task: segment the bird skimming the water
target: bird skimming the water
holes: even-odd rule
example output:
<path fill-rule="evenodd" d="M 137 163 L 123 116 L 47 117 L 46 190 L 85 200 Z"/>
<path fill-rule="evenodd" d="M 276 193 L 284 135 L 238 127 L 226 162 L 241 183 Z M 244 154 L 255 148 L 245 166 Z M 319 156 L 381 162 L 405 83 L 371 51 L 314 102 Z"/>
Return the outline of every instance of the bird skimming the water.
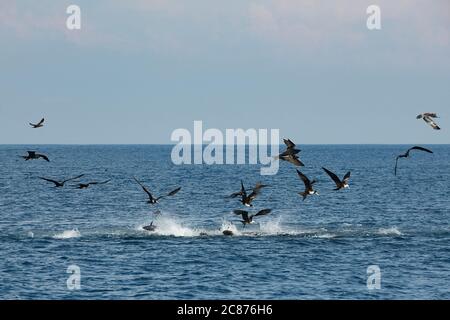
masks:
<path fill-rule="evenodd" d="M 39 154 L 35 152 L 37 151 L 27 151 L 28 155 L 26 156 L 20 156 L 25 159 L 25 161 L 37 159 L 43 158 L 45 161 L 50 162 L 49 158 L 45 155 L 43 154 Z"/>
<path fill-rule="evenodd" d="M 303 182 L 305 186 L 305 191 L 303 192 L 299 192 L 299 193 L 303 198 L 303 202 L 307 197 L 309 195 L 319 195 L 319 194 L 315 189 L 314 191 L 313 185 L 317 182 L 316 180 L 310 181 L 303 173 L 298 170 L 296 170 L 298 174 L 298 175 Z"/>
<path fill-rule="evenodd" d="M 65 183 L 70 181 L 78 179 L 84 176 L 84 174 L 65 180 L 61 181 L 57 181 L 55 180 L 43 177 L 38 177 L 38 178 L 46 181 L 51 182 L 55 184 L 55 187 L 64 187 Z"/>
<path fill-rule="evenodd" d="M 437 114 L 435 113 L 422 113 L 417 116 L 416 119 L 422 119 L 434 129 L 436 130 L 440 130 L 440 128 L 437 124 L 433 119 L 434 118 L 438 118 Z"/>
<path fill-rule="evenodd" d="M 254 215 L 248 215 L 250 214 L 246 211 L 242 210 L 234 210 L 233 213 L 237 215 L 241 215 L 243 220 L 241 220 L 241 223 L 243 223 L 245 227 L 247 224 L 251 224 L 254 223 L 253 218 L 259 216 L 263 216 L 269 214 L 271 211 L 271 209 L 265 209 L 260 211 Z"/>
<path fill-rule="evenodd" d="M 342 180 L 340 180 L 338 176 L 332 172 L 327 169 L 323 167 L 322 168 L 331 178 L 335 183 L 336 185 L 335 191 L 347 188 L 349 188 L 349 183 L 351 172 L 349 172 L 346 174 Z"/>
<path fill-rule="evenodd" d="M 260 194 L 262 188 L 267 187 L 267 185 L 264 185 L 259 182 L 257 183 L 250 194 L 248 196 L 242 181 L 241 182 L 241 190 L 238 192 L 234 193 L 229 197 L 234 198 L 241 196 L 241 200 L 240 200 L 242 204 L 248 207 L 253 207 L 252 203 L 255 198 Z"/>
<path fill-rule="evenodd" d="M 166 195 L 165 195 L 158 197 L 154 197 L 148 189 L 139 181 L 134 177 L 133 177 L 134 179 L 141 187 L 148 196 L 149 198 L 148 203 L 151 204 L 155 204 L 159 203 L 159 200 L 166 197 L 173 196 L 178 193 L 181 189 L 181 187 L 178 188 L 170 192 Z"/>
<path fill-rule="evenodd" d="M 398 160 L 401 158 L 407 158 L 410 156 L 410 152 L 413 150 L 417 150 L 422 151 L 429 153 L 433 153 L 434 152 L 430 150 L 419 146 L 415 146 L 411 148 L 407 150 L 408 151 L 404 154 L 397 156 L 396 161 L 395 168 L 394 172 L 396 176 L 397 174 Z"/>
<path fill-rule="evenodd" d="M 31 123 L 29 123 L 30 126 L 35 129 L 35 128 L 39 128 L 43 127 L 43 124 L 45 120 L 46 119 L 42 118 L 39 123 L 35 124 Z"/>

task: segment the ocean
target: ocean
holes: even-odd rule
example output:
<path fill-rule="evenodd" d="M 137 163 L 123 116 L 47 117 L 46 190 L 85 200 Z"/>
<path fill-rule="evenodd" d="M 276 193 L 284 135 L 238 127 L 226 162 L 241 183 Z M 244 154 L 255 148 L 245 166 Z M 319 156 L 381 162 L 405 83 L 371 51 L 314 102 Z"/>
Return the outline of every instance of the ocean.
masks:
<path fill-rule="evenodd" d="M 308 197 L 305 201 L 297 194 L 305 189 L 292 164 L 282 162 L 277 176 L 260 176 L 260 165 L 174 165 L 170 157 L 172 145 L 41 145 L 37 146 L 2 145 L 0 151 L 0 299 L 450 299 L 450 145 L 429 145 L 435 154 L 412 152 L 411 158 L 399 160 L 398 177 L 394 176 L 395 157 L 408 149 L 411 145 L 302 145 L 301 160 L 307 165 L 299 169 L 312 179 L 317 179 L 316 187 L 320 195 Z M 232 210 L 245 209 L 238 200 L 226 197 L 240 189 L 241 178 L 248 189 L 260 181 L 267 185 L 248 211 L 252 213 L 268 208 L 273 209 L 269 215 L 255 218 L 256 223 L 244 228 Z M 181 191 L 172 197 L 162 199 L 156 207 L 146 203 L 147 196 L 131 177 L 136 177 L 158 196 L 181 186 Z M 323 171 L 322 165 L 343 177 L 348 170 L 352 172 L 349 189 L 334 192 L 335 185 Z M 85 174 L 79 181 L 68 182 L 64 188 L 57 188 L 37 177 L 63 179 Z M 51 162 L 40 160 L 25 161 L 20 158 L 28 150 L 36 150 L 49 155 Z M 379 289 L 368 286 L 370 265 L 379 267 Z M 112 182 L 82 190 L 75 189 L 76 182 L 102 181 L 108 179 Z M 66 283 L 72 275 L 67 271 L 75 266 L 79 269 L 79 287 L 71 287 Z M 147 232 L 142 227 L 154 221 L 156 232 Z M 234 230 L 234 236 L 223 236 L 224 229 Z M 162 212 L 157 218 L 152 214 L 156 209 Z"/>

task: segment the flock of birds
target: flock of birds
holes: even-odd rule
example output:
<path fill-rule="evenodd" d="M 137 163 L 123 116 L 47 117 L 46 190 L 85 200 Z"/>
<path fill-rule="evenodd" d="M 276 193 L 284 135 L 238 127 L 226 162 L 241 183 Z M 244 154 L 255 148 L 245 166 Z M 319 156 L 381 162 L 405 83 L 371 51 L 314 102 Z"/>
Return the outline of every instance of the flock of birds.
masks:
<path fill-rule="evenodd" d="M 228 198 L 239 198 L 240 203 L 245 207 L 253 207 L 253 202 L 261 192 L 262 189 L 269 186 L 259 182 L 252 188 L 250 193 L 248 193 L 242 180 L 240 191 L 231 194 Z M 286 149 L 274 159 L 288 162 L 298 167 L 305 166 L 298 155 L 301 151 L 291 139 L 283 139 Z M 273 211 L 270 209 L 262 209 L 252 215 L 248 210 L 237 209 L 232 212 L 241 217 L 240 222 L 245 226 L 254 223 L 254 218 L 268 215 Z M 181 186 L 161 196 L 154 196 L 147 187 L 135 177 L 133 177 L 134 181 L 139 185 L 146 194 L 148 198 L 147 203 L 151 205 L 158 204 L 161 199 L 174 196 L 181 190 Z M 297 168 L 297 175 L 303 183 L 305 188 L 303 192 L 298 192 L 304 201 L 308 196 L 320 194 L 314 188 L 315 180 L 311 180 Z M 335 191 L 337 191 L 349 188 L 349 183 L 351 175 L 350 171 L 341 179 L 333 172 L 324 167 L 321 167 L 336 185 Z M 413 146 L 407 150 L 404 154 L 398 155 L 395 162 L 394 174 L 397 175 L 399 158 L 409 158 L 412 151 L 422 151 L 428 153 L 434 152 L 421 146 Z M 436 131 L 441 129 L 433 119 L 438 118 L 437 113 L 423 113 L 417 116 L 417 119 L 422 119 Z M 64 187 L 67 182 L 74 181 L 84 177 L 84 173 L 75 177 L 63 180 L 57 180 L 44 177 L 37 177 L 40 179 L 54 184 L 54 186 L 59 188 Z M 33 151 L 27 151 L 27 155 L 21 156 L 25 161 L 42 159 L 50 163 L 49 156 Z M 110 179 L 105 181 L 95 181 L 75 184 L 75 187 L 79 189 L 86 189 L 93 185 L 102 185 L 111 181 Z M 143 229 L 154 233 L 158 226 L 153 221 L 148 225 L 144 226 Z M 43 117 L 37 124 L 29 123 L 33 129 L 43 128 L 45 120 Z M 223 235 L 233 235 L 232 230 L 224 230 Z M 152 213 L 157 217 L 162 213 L 158 210 Z"/>

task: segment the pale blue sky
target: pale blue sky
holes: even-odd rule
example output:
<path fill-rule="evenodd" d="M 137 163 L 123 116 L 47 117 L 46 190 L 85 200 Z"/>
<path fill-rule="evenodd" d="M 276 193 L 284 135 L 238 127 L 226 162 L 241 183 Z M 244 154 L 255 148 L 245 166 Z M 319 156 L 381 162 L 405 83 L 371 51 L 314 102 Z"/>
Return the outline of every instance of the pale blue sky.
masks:
<path fill-rule="evenodd" d="M 66 143 L 169 143 L 172 130 L 179 128 L 192 129 L 194 120 L 203 120 L 205 128 L 281 128 L 281 136 L 290 137 L 300 144 L 319 143 L 450 143 L 450 4 L 449 0 L 424 1 L 352 0 L 330 1 L 293 0 L 253 1 L 242 0 L 222 1 L 199 0 L 185 1 L 144 0 L 126 1 L 113 0 L 27 1 L 0 0 L 0 143 L 23 143 L 27 144 Z M 70 3 L 81 6 L 82 28 L 79 32 L 65 29 L 66 8 Z M 375 3 L 381 6 L 382 31 L 369 31 L 366 27 L 366 7 Z M 414 118 L 419 112 L 436 111 L 442 116 L 437 120 L 443 129 L 439 133 Z M 33 130 L 27 127 L 28 121 L 38 121 L 43 115 L 48 120 L 45 129 Z"/>

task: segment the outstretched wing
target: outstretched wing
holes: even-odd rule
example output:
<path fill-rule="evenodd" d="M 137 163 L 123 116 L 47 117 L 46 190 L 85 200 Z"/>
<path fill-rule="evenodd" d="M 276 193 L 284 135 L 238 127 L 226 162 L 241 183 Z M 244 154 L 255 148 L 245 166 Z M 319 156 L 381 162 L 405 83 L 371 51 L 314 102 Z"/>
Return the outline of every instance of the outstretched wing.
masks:
<path fill-rule="evenodd" d="M 134 177 L 133 178 L 141 187 L 145 193 L 149 196 L 150 200 L 153 200 L 154 199 L 153 196 L 147 188 L 138 180 Z"/>
<path fill-rule="evenodd" d="M 351 175 L 351 172 L 350 171 L 344 176 L 343 181 L 343 182 L 348 183 L 350 179 Z"/>
<path fill-rule="evenodd" d="M 283 139 L 284 142 L 288 149 L 293 148 L 296 146 L 295 143 L 294 143 L 289 139 Z"/>
<path fill-rule="evenodd" d="M 97 181 L 93 182 L 89 182 L 88 184 L 91 185 L 98 185 L 105 184 L 111 181 L 111 179 L 101 182 L 95 182 Z"/>
<path fill-rule="evenodd" d="M 267 215 L 267 214 L 271 213 L 272 210 L 270 209 L 263 209 L 265 210 L 260 210 L 256 215 L 255 213 L 254 217 L 259 216 Z"/>
<path fill-rule="evenodd" d="M 280 156 L 281 161 L 282 160 L 287 161 L 295 165 L 296 166 L 304 166 L 304 165 L 299 159 L 296 155 L 289 155 L 287 156 Z"/>
<path fill-rule="evenodd" d="M 394 172 L 395 176 L 397 175 L 397 171 L 398 163 L 399 158 L 401 158 L 401 156 L 397 156 L 395 166 Z"/>
<path fill-rule="evenodd" d="M 408 151 L 408 153 L 413 150 L 418 150 L 430 153 L 432 153 L 434 152 L 430 150 L 423 147 L 417 146 L 415 146 L 411 148 Z"/>
<path fill-rule="evenodd" d="M 303 173 L 298 170 L 296 170 L 298 174 L 298 175 L 303 182 L 305 186 L 308 189 L 312 187 L 311 182 Z"/>
<path fill-rule="evenodd" d="M 80 175 L 75 177 L 65 180 L 62 182 L 63 184 L 69 181 L 75 180 L 80 178 L 84 176 L 84 174 L 82 174 Z"/>
<path fill-rule="evenodd" d="M 340 187 L 342 183 L 340 179 L 339 179 L 337 175 L 327 169 L 323 167 L 322 168 L 331 178 L 335 183 L 337 187 Z"/>
<path fill-rule="evenodd" d="M 43 117 L 37 125 L 38 126 L 42 125 L 44 123 L 45 119 Z"/>
<path fill-rule="evenodd" d="M 438 118 L 437 113 L 424 113 L 423 116 L 426 117 L 434 118 Z"/>
<path fill-rule="evenodd" d="M 181 189 L 181 187 L 178 188 L 170 192 L 166 195 L 158 197 L 157 200 L 159 200 L 166 197 L 173 196 L 178 193 Z"/>
<path fill-rule="evenodd" d="M 267 185 L 264 185 L 259 182 L 258 182 L 252 191 L 253 192 L 249 195 L 249 199 L 253 200 L 254 199 L 260 194 L 262 188 L 267 187 Z"/>
<path fill-rule="evenodd" d="M 43 154 L 41 154 L 37 155 L 41 158 L 42 158 L 48 162 L 50 162 L 49 158 L 45 155 Z"/>
<path fill-rule="evenodd" d="M 60 184 L 58 181 L 43 177 L 37 177 L 40 179 L 50 182 L 54 183 L 56 185 Z"/>
<path fill-rule="evenodd" d="M 426 116 L 424 116 L 423 120 L 430 125 L 433 129 L 438 130 L 440 130 L 440 128 L 430 117 Z"/>

